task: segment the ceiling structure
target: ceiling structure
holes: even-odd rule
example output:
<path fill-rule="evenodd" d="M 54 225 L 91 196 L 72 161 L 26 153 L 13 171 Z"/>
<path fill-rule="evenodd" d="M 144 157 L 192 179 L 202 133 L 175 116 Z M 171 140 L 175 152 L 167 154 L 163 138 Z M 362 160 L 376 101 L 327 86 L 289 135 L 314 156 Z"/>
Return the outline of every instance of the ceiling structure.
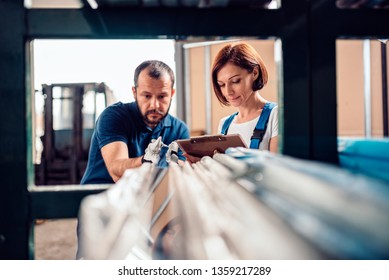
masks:
<path fill-rule="evenodd" d="M 104 6 L 149 7 L 169 7 L 173 8 L 177 7 L 205 8 L 222 7 L 237 7 L 262 8 L 270 9 L 279 8 L 281 0 L 61 0 L 57 1 L 43 0 L 25 0 L 25 7 L 30 8 L 80 8 L 88 6 L 94 9 Z"/>
<path fill-rule="evenodd" d="M 158 7 L 179 8 L 183 7 L 198 8 L 209 8 L 232 7 L 260 8 L 265 9 L 277 9 L 281 7 L 282 0 L 59 0 L 55 1 L 47 0 L 24 0 L 25 6 L 27 8 L 73 9 L 88 7 L 94 9 L 98 9 L 98 7 L 133 7 L 154 8 Z M 389 0 L 336 0 L 336 6 L 341 9 L 389 9 Z"/>

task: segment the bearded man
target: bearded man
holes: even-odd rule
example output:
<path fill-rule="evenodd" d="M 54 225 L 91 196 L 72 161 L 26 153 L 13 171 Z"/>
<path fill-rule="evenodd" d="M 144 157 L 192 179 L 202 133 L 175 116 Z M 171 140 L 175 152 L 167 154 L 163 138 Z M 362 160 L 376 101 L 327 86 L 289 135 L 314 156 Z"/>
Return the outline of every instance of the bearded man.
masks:
<path fill-rule="evenodd" d="M 126 103 L 118 102 L 106 108 L 98 118 L 91 142 L 87 167 L 80 184 L 110 184 L 119 180 L 127 169 L 139 167 L 146 161 L 145 152 L 150 143 L 155 142 L 157 139 L 167 145 L 178 139 L 189 139 L 189 130 L 184 122 L 170 115 L 169 111 L 175 91 L 174 86 L 175 79 L 172 69 L 162 61 L 152 60 L 142 62 L 136 69 L 134 75 L 134 84 L 132 91 L 136 102 Z M 179 160 L 186 160 L 179 149 L 177 156 Z"/>

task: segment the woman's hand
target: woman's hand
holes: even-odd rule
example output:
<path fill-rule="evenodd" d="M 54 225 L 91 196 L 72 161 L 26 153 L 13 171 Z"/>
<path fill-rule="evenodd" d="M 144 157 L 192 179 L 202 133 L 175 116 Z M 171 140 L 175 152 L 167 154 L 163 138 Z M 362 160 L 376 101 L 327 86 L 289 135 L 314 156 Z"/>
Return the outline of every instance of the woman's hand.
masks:
<path fill-rule="evenodd" d="M 185 153 L 184 155 L 186 158 L 188 162 L 192 164 L 197 162 L 201 160 L 201 158 L 199 157 L 193 156 Z"/>

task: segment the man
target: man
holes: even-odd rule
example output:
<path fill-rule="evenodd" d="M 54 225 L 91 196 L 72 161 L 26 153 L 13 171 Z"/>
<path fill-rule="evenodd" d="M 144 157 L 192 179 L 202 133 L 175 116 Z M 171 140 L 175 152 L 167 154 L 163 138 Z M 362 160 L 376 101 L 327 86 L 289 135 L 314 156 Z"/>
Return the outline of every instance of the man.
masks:
<path fill-rule="evenodd" d="M 169 111 L 174 93 L 174 74 L 170 67 L 161 61 L 152 60 L 141 63 L 135 70 L 133 92 L 135 102 L 125 104 L 118 102 L 106 108 L 99 117 L 92 138 L 87 167 L 80 184 L 108 184 L 113 183 L 120 179 L 126 169 L 138 167 L 144 162 L 145 151 L 152 139 L 157 139 L 167 145 L 176 140 L 189 138 L 189 131 L 186 125 L 180 120 L 170 115 Z M 177 158 L 184 160 L 185 158 L 179 150 Z"/>

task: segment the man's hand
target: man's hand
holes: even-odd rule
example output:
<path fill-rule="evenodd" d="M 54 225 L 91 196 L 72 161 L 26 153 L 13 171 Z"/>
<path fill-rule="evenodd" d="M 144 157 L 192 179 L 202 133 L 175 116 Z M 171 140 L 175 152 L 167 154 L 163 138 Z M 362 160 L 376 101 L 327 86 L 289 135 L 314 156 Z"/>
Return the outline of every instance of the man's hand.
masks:
<path fill-rule="evenodd" d="M 158 163 L 160 159 L 160 153 L 162 146 L 166 145 L 162 142 L 162 137 L 160 136 L 156 139 L 152 139 L 145 151 L 145 154 L 142 159 L 142 163 L 147 162 L 155 164 L 159 164 Z"/>
<path fill-rule="evenodd" d="M 178 149 L 179 147 L 175 140 L 170 144 L 169 145 L 168 150 L 166 154 L 166 160 L 168 163 L 173 162 L 178 163 L 179 158 L 178 157 Z"/>

